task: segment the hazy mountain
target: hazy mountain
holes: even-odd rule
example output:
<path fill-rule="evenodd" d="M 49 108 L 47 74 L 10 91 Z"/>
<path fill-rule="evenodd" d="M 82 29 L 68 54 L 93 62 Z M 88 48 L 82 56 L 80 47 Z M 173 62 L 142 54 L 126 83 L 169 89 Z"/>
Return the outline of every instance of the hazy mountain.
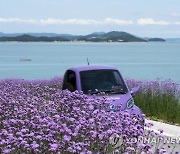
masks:
<path fill-rule="evenodd" d="M 0 37 L 14 37 L 19 36 L 25 34 L 23 33 L 14 33 L 10 34 L 2 33 L 0 31 Z"/>
<path fill-rule="evenodd" d="M 90 34 L 83 36 L 87 38 L 93 37 L 97 37 L 102 35 L 106 33 L 104 32 L 95 32 Z"/>

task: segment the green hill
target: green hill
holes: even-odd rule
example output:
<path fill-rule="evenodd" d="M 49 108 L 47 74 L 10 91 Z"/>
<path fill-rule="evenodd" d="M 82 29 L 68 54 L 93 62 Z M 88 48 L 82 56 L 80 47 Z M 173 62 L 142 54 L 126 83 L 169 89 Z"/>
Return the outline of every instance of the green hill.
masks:
<path fill-rule="evenodd" d="M 135 36 L 125 32 L 113 31 L 110 32 L 102 34 L 87 35 L 87 36 L 82 37 L 79 39 L 77 39 L 81 41 L 85 40 L 83 41 L 99 42 L 147 42 L 147 41 Z"/>

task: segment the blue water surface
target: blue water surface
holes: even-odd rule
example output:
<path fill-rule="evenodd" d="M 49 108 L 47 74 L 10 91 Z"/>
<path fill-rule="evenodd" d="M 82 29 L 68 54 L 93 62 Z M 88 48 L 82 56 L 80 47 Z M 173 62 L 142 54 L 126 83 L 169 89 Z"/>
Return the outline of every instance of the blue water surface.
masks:
<path fill-rule="evenodd" d="M 0 79 L 9 78 L 36 79 L 48 79 L 52 78 L 56 76 L 63 76 L 66 69 L 72 66 L 83 65 L 87 65 L 87 57 L 89 60 L 90 64 L 112 65 L 118 68 L 124 77 L 132 78 L 137 79 L 144 79 L 152 80 L 157 78 L 166 79 L 180 80 L 180 43 L 166 42 L 159 42 L 137 43 L 96 43 L 74 42 L 63 43 L 59 42 L 46 43 L 44 42 L 33 43 L 33 42 L 28 43 L 14 42 L 0 42 Z M 31 61 L 23 61 L 20 59 L 31 59 Z"/>

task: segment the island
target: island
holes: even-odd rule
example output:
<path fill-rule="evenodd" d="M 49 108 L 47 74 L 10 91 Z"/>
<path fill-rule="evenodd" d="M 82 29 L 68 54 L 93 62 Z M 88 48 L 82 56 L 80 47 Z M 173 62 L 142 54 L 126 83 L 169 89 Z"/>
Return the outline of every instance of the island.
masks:
<path fill-rule="evenodd" d="M 20 34 L 22 33 L 16 34 L 11 34 L 4 35 L 6 34 L 1 33 L 0 38 L 0 42 L 12 41 L 25 42 L 69 42 L 83 41 L 88 42 L 147 42 L 147 40 L 141 38 L 133 35 L 126 32 L 114 31 L 112 31 L 107 33 L 101 32 L 97 32 L 87 35 L 78 35 L 60 34 L 55 34 L 49 33 L 51 34 L 45 33 L 47 34 L 42 33 L 38 34 L 39 33 L 34 33 Z"/>
<path fill-rule="evenodd" d="M 147 40 L 150 41 L 156 41 L 161 42 L 165 42 L 167 40 L 160 38 L 151 38 Z"/>

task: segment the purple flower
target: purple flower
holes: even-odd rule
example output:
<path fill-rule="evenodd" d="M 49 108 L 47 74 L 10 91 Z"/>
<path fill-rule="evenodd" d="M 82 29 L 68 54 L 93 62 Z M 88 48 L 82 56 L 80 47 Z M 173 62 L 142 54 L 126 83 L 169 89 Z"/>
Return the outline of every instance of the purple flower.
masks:
<path fill-rule="evenodd" d="M 67 133 L 71 135 L 72 134 L 72 130 L 66 127 L 65 129 Z"/>
<path fill-rule="evenodd" d="M 89 105 L 89 110 L 94 110 L 94 106 L 93 105 Z"/>
<path fill-rule="evenodd" d="M 159 149 L 158 150 L 158 154 L 165 154 L 166 152 L 167 151 L 163 148 Z"/>
<path fill-rule="evenodd" d="M 27 143 L 27 141 L 23 141 L 25 140 L 21 141 L 20 145 L 21 144 L 22 145 L 26 145 Z"/>
<path fill-rule="evenodd" d="M 133 142 L 131 139 L 135 137 L 147 137 L 142 124 L 140 122 L 139 117 L 133 118 L 127 111 L 107 112 L 102 108 L 109 107 L 112 101 L 105 96 L 101 97 L 89 98 L 85 95 L 77 91 L 72 93 L 68 91 L 61 91 L 62 80 L 44 80 L 34 81 L 16 80 L 13 79 L 9 80 L 0 80 L 0 112 L 2 116 L 0 116 L 0 148 L 3 153 L 16 153 L 17 151 L 20 153 L 27 152 L 42 153 L 45 151 L 48 153 L 58 153 L 63 152 L 87 154 L 95 153 L 98 154 L 106 152 L 105 150 L 108 144 L 111 144 L 110 139 L 111 137 L 112 141 L 114 147 L 122 137 L 123 139 L 123 149 L 116 149 L 115 153 L 133 153 L 139 150 L 143 151 L 146 153 L 151 153 L 151 147 L 147 144 L 141 144 L 138 142 Z M 148 92 L 149 88 L 153 88 L 152 95 L 156 95 L 158 91 L 158 82 L 149 82 L 144 93 Z M 146 134 L 152 136 L 158 136 L 153 131 Z M 142 82 L 137 82 L 134 80 L 131 84 L 142 84 Z M 120 136 L 113 139 L 113 134 L 117 134 Z M 164 87 L 173 88 L 168 85 L 163 84 Z M 147 127 L 151 127 L 153 124 L 146 124 Z M 95 106 L 100 108 L 95 110 Z M 170 90 L 166 90 L 162 92 L 169 91 Z M 94 149 L 91 147 L 98 147 Z"/>
<path fill-rule="evenodd" d="M 73 148 L 72 147 L 68 147 L 67 151 L 68 149 L 68 152 L 72 152 L 71 153 L 73 152 Z"/>
<path fill-rule="evenodd" d="M 34 150 L 38 148 L 40 146 L 35 142 L 33 142 L 32 146 L 32 150 L 33 148 Z"/>
<path fill-rule="evenodd" d="M 96 131 L 90 131 L 90 133 L 94 139 L 95 137 L 96 139 L 97 133 Z"/>
<path fill-rule="evenodd" d="M 70 118 L 68 119 L 72 122 L 76 120 L 74 118 Z"/>
<path fill-rule="evenodd" d="M 58 148 L 59 147 L 58 144 L 50 144 L 50 150 L 52 151 L 56 151 Z"/>
<path fill-rule="evenodd" d="M 60 119 L 60 116 L 58 115 L 54 115 L 54 118 L 58 120 Z"/>
<path fill-rule="evenodd" d="M 163 133 L 163 129 L 158 129 L 158 131 L 162 134 Z"/>
<path fill-rule="evenodd" d="M 89 121 L 91 123 L 93 123 L 94 122 L 94 118 L 90 118 Z"/>
<path fill-rule="evenodd" d="M 21 129 L 22 134 L 23 133 L 25 133 L 29 130 L 27 129 Z"/>
<path fill-rule="evenodd" d="M 35 137 L 37 138 L 35 139 L 37 139 L 41 140 L 42 138 L 43 137 L 39 135 Z"/>
<path fill-rule="evenodd" d="M 3 152 L 5 154 L 7 154 L 11 152 L 11 150 L 9 149 L 4 149 Z"/>
<path fill-rule="evenodd" d="M 64 141 L 69 142 L 71 138 L 70 136 L 66 135 L 64 137 Z"/>
<path fill-rule="evenodd" d="M 153 125 L 153 123 L 151 122 L 147 123 L 145 123 L 145 126 L 148 127 L 152 127 Z"/>
<path fill-rule="evenodd" d="M 102 140 L 104 136 L 103 134 L 99 134 L 98 136 L 100 140 Z"/>
<path fill-rule="evenodd" d="M 86 154 L 92 154 L 92 152 L 91 151 L 87 151 Z"/>

